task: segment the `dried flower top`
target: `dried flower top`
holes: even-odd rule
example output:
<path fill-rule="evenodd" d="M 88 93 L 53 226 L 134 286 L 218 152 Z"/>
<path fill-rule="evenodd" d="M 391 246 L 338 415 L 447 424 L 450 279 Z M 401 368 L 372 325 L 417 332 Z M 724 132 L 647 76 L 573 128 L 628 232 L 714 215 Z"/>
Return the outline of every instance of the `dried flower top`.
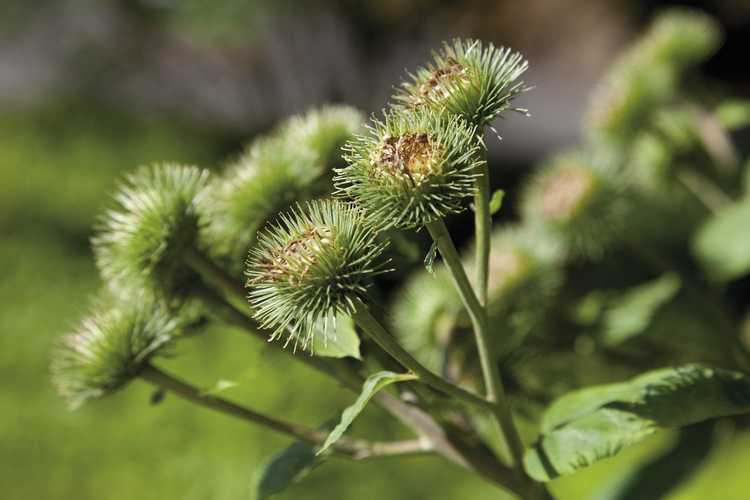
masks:
<path fill-rule="evenodd" d="M 89 399 L 101 397 L 118 389 L 135 377 L 142 366 L 174 339 L 179 334 L 181 323 L 172 312 L 168 312 L 160 306 L 143 302 L 115 306 L 105 300 L 94 307 L 94 311 L 82 321 L 72 333 L 61 338 L 53 355 L 51 366 L 53 382 L 57 390 L 69 403 L 71 407 L 78 407 Z"/>
<path fill-rule="evenodd" d="M 424 107 L 440 111 L 446 110 L 452 113 L 461 115 L 465 119 L 479 126 L 484 126 L 509 107 L 514 97 L 524 90 L 523 82 L 518 79 L 526 70 L 528 65 L 521 55 L 506 48 L 500 48 L 474 40 L 457 40 L 450 43 L 445 43 L 442 50 L 433 54 L 433 61 L 409 75 L 410 81 L 404 82 L 394 97 L 395 106 L 413 110 Z"/>
<path fill-rule="evenodd" d="M 279 216 L 278 224 L 270 226 L 259 234 L 258 244 L 250 251 L 246 271 L 249 300 L 261 325 L 274 331 L 273 338 L 287 334 L 287 342 L 294 341 L 295 346 L 301 344 L 303 348 L 311 348 L 316 326 L 320 321 L 333 324 L 338 313 L 351 314 L 358 300 L 364 298 L 371 278 L 384 270 L 376 261 L 386 245 L 376 240 L 376 232 L 368 223 L 361 210 L 352 205 L 337 200 L 315 200 Z"/>
<path fill-rule="evenodd" d="M 385 227 L 414 228 L 463 209 L 464 199 L 474 194 L 474 180 L 478 174 L 480 141 L 476 135 L 476 127 L 469 125 L 457 116 L 448 117 L 424 110 L 411 113 L 387 112 L 383 121 L 373 120 L 368 134 L 355 137 L 345 148 L 348 167 L 337 169 L 334 183 L 338 194 L 355 200 L 380 224 Z"/>
<path fill-rule="evenodd" d="M 197 243 L 200 217 L 196 199 L 208 183 L 208 172 L 197 167 L 162 164 L 142 168 L 126 178 L 114 196 L 114 207 L 105 212 L 98 222 L 96 236 L 92 239 L 97 265 L 103 278 L 116 289 L 140 289 L 168 297 L 178 293 L 194 279 L 195 275 L 184 265 L 183 252 Z"/>

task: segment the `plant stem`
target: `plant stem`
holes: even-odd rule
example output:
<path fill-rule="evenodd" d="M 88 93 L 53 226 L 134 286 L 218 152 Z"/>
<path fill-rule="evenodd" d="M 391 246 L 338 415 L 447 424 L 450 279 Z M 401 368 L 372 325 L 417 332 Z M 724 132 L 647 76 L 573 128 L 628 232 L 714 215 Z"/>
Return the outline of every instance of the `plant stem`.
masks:
<path fill-rule="evenodd" d="M 281 434 L 319 446 L 324 443 L 329 433 L 288 422 L 263 414 L 221 398 L 208 394 L 152 365 L 145 365 L 138 375 L 145 380 L 162 389 L 198 405 L 259 425 Z M 332 446 L 335 452 L 346 457 L 358 460 L 377 457 L 410 455 L 429 453 L 432 447 L 426 440 L 411 440 L 379 443 L 344 437 Z"/>
<path fill-rule="evenodd" d="M 490 249 L 491 217 L 489 204 L 490 198 L 490 192 L 489 171 L 486 159 L 480 166 L 481 175 L 476 181 L 476 186 L 477 190 L 474 199 L 475 229 L 476 251 L 475 261 L 476 269 L 476 294 L 479 302 L 482 306 L 486 306 L 488 290 L 489 262 Z"/>
<path fill-rule="evenodd" d="M 477 454 L 473 448 L 465 445 L 455 436 L 448 435 L 442 425 L 431 415 L 420 407 L 407 403 L 387 392 L 380 391 L 374 395 L 373 400 L 422 438 L 428 441 L 432 450 L 446 460 L 474 472 L 492 484 L 508 489 L 522 496 L 524 491 L 517 477 L 494 458 Z M 245 292 L 242 286 L 209 258 L 196 250 L 188 252 L 187 263 L 209 283 L 221 291 L 221 296 L 211 288 L 199 288 L 199 296 L 209 305 L 211 312 L 227 323 L 238 327 L 260 339 L 267 340 L 267 336 L 251 316 L 251 312 L 245 300 Z M 341 385 L 355 392 L 359 390 L 364 380 L 355 368 L 342 359 L 325 359 L 309 356 L 295 356 L 288 350 L 293 359 L 303 362 L 338 381 Z M 487 401 L 463 390 L 478 404 L 487 405 Z"/>
<path fill-rule="evenodd" d="M 417 360 L 397 342 L 395 338 L 386 330 L 370 312 L 365 303 L 359 302 L 352 316 L 356 324 L 375 342 L 385 351 L 393 357 L 400 365 L 414 373 L 423 382 L 433 388 L 467 403 L 490 410 L 494 407 L 492 403 L 477 395 L 463 389 L 435 374 L 428 369 Z"/>
<path fill-rule="evenodd" d="M 493 403 L 493 412 L 507 441 L 516 467 L 520 467 L 522 463 L 523 451 L 523 445 L 514 423 L 508 400 L 503 387 L 498 367 L 493 354 L 488 336 L 488 323 L 486 311 L 481 305 L 473 291 L 470 283 L 463 267 L 458 253 L 442 218 L 426 226 L 436 244 L 452 277 L 470 317 L 473 327 L 487 393 L 487 399 Z"/>

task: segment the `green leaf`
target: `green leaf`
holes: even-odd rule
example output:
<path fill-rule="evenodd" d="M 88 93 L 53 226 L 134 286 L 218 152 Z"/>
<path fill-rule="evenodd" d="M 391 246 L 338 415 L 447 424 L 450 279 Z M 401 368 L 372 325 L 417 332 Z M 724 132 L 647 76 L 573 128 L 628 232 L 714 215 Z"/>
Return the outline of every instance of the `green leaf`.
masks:
<path fill-rule="evenodd" d="M 360 348 L 360 339 L 356 332 L 354 322 L 350 316 L 343 314 L 338 314 L 335 323 L 335 330 L 331 321 L 327 326 L 323 320 L 319 320 L 315 325 L 316 331 L 313 336 L 312 351 L 314 355 L 319 356 L 338 358 L 349 357 L 361 359 Z"/>
<path fill-rule="evenodd" d="M 436 240 L 435 242 L 434 240 L 424 260 L 424 264 L 426 269 L 430 274 L 434 274 L 434 268 L 433 268 L 435 260 L 437 256 L 437 251 L 438 249 Z"/>
<path fill-rule="evenodd" d="M 342 437 L 353 421 L 359 415 L 376 392 L 389 385 L 398 382 L 412 380 L 418 378 L 412 374 L 400 374 L 388 371 L 382 371 L 369 376 L 363 384 L 363 388 L 355 403 L 345 409 L 342 413 L 340 421 L 330 433 L 318 454 L 322 454 L 331 446 Z"/>
<path fill-rule="evenodd" d="M 714 444 L 713 431 L 714 422 L 704 422 L 681 429 L 673 446 L 653 459 L 615 480 L 608 482 L 604 489 L 594 496 L 591 500 L 659 500 L 668 497 L 670 493 L 680 486 L 699 467 L 704 463 Z"/>
<path fill-rule="evenodd" d="M 613 345 L 621 343 L 645 331 L 658 311 L 676 295 L 680 288 L 681 284 L 679 277 L 672 273 L 668 273 L 655 280 L 629 289 L 609 302 L 609 307 L 604 311 L 601 335 L 604 344 Z"/>
<path fill-rule="evenodd" d="M 489 210 L 491 215 L 495 214 L 499 211 L 502 206 L 503 201 L 505 194 L 504 190 L 498 188 L 492 195 L 489 204 Z"/>
<path fill-rule="evenodd" d="M 524 460 L 525 469 L 536 480 L 547 481 L 561 475 L 570 474 L 599 460 L 616 455 L 621 449 L 636 444 L 660 429 L 681 427 L 712 418 L 750 412 L 750 378 L 741 373 L 694 364 L 681 367 L 656 370 L 626 382 L 593 387 L 572 392 L 560 398 L 548 407 L 543 417 L 541 434 L 534 446 L 527 450 Z"/>
<path fill-rule="evenodd" d="M 730 131 L 742 128 L 750 125 L 750 100 L 744 99 L 729 99 L 719 104 L 715 110 L 715 116 L 722 125 Z"/>
<path fill-rule="evenodd" d="M 324 460 L 317 456 L 314 447 L 308 443 L 298 441 L 270 457 L 268 461 L 261 467 L 256 476 L 255 500 L 265 500 L 276 494 L 281 493 L 290 486 L 300 481 Z"/>
<path fill-rule="evenodd" d="M 710 276 L 717 281 L 727 281 L 740 277 L 750 271 L 750 197 L 725 207 L 718 212 L 701 227 L 693 239 L 693 253 L 702 264 Z"/>

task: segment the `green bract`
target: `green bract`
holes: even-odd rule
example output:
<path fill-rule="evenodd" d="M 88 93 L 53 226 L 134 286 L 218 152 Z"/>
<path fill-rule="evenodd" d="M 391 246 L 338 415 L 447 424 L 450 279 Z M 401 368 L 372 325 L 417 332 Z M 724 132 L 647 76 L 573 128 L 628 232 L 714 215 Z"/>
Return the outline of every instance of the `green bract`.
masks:
<path fill-rule="evenodd" d="M 521 55 L 506 48 L 498 47 L 475 40 L 463 40 L 457 39 L 450 43 L 445 43 L 441 51 L 433 53 L 433 62 L 417 70 L 416 74 L 410 74 L 410 81 L 404 82 L 394 97 L 397 107 L 411 109 L 425 107 L 460 115 L 469 121 L 483 127 L 508 108 L 513 98 L 524 90 L 523 82 L 518 80 L 528 67 L 528 63 Z"/>
<path fill-rule="evenodd" d="M 340 162 L 340 147 L 361 128 L 362 115 L 353 108 L 342 106 L 330 106 L 292 117 L 269 136 L 254 141 L 243 155 L 226 169 L 222 175 L 214 181 L 201 199 L 201 205 L 206 216 L 205 238 L 213 255 L 225 259 L 231 268 L 238 270 L 256 236 L 257 230 L 278 211 L 286 208 L 294 202 L 327 191 L 319 180 Z"/>
<path fill-rule="evenodd" d="M 255 316 L 262 326 L 273 330 L 273 339 L 288 333 L 288 342 L 292 340 L 304 348 L 310 348 L 313 334 L 320 331 L 315 324 L 324 321 L 323 335 L 328 335 L 328 324 L 334 327 L 336 313 L 351 314 L 358 300 L 365 297 L 370 278 L 382 272 L 384 268 L 375 261 L 386 245 L 376 240 L 376 232 L 368 223 L 362 211 L 355 206 L 334 200 L 315 200 L 279 216 L 279 222 L 259 233 L 257 245 L 250 250 L 246 273 L 249 298 Z"/>
<path fill-rule="evenodd" d="M 530 223 L 540 225 L 562 239 L 566 250 L 572 256 L 598 257 L 624 229 L 627 206 L 624 190 L 624 180 L 618 176 L 613 165 L 606 159 L 592 157 L 579 153 L 567 153 L 554 158 L 530 178 L 522 194 L 521 211 L 524 218 Z"/>
<path fill-rule="evenodd" d="M 97 265 L 104 280 L 117 289 L 138 289 L 166 296 L 178 295 L 194 281 L 196 275 L 183 263 L 184 252 L 196 245 L 199 232 L 199 215 L 195 200 L 208 183 L 208 172 L 196 167 L 167 164 L 143 167 L 125 179 L 114 196 L 115 206 L 107 211 L 99 220 L 97 234 L 92 240 Z"/>
<path fill-rule="evenodd" d="M 448 117 L 428 111 L 418 111 L 413 113 L 387 112 L 383 120 L 373 120 L 368 134 L 357 136 L 345 146 L 347 167 L 336 170 L 335 183 L 337 194 L 356 200 L 373 220 L 385 227 L 416 228 L 462 210 L 464 200 L 474 194 L 474 181 L 478 174 L 477 168 L 480 164 L 478 152 L 480 144 L 476 136 L 477 129 L 456 116 Z"/>
<path fill-rule="evenodd" d="M 51 368 L 54 384 L 58 391 L 69 403 L 71 407 L 78 407 L 89 399 L 103 396 L 120 388 L 137 375 L 141 367 L 178 335 L 181 323 L 176 316 L 160 306 L 141 302 L 119 307 L 105 301 L 95 306 L 91 314 L 83 319 L 76 329 L 70 334 L 61 338 L 54 353 Z"/>

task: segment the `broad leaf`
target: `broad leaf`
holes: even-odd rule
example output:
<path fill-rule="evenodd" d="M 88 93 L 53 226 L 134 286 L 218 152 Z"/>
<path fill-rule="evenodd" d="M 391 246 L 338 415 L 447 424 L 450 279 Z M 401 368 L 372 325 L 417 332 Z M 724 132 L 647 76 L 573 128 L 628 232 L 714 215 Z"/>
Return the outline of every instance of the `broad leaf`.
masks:
<path fill-rule="evenodd" d="M 353 320 L 348 315 L 338 314 L 335 323 L 332 321 L 327 324 L 321 319 L 315 325 L 316 331 L 313 337 L 312 353 L 317 356 L 331 357 L 335 358 L 352 357 L 357 359 L 361 359 L 360 350 L 360 340 L 356 332 Z"/>
<path fill-rule="evenodd" d="M 256 482 L 256 490 L 255 500 L 265 500 L 276 494 L 280 493 L 293 484 L 298 482 L 311 472 L 324 458 L 316 456 L 315 448 L 310 444 L 303 442 L 295 442 L 288 447 L 270 457 L 258 472 Z"/>
<path fill-rule="evenodd" d="M 676 275 L 669 273 L 657 279 L 630 289 L 610 301 L 609 305 L 604 314 L 601 334 L 603 343 L 610 345 L 619 344 L 645 331 L 658 311 L 676 295 L 680 287 L 680 280 Z"/>
<path fill-rule="evenodd" d="M 750 198 L 745 198 L 743 201 L 726 206 L 713 216 L 696 234 L 693 241 L 693 252 L 711 277 L 718 281 L 729 281 L 750 272 Z"/>
<path fill-rule="evenodd" d="M 502 189 L 498 189 L 493 193 L 489 203 L 489 210 L 491 215 L 495 214 L 499 211 L 502 206 L 503 201 L 505 193 Z"/>
<path fill-rule="evenodd" d="M 608 483 L 604 489 L 594 496 L 590 500 L 659 500 L 667 497 L 669 493 L 679 487 L 706 459 L 714 443 L 713 431 L 713 422 L 705 422 L 685 427 L 681 430 L 674 445 L 653 459 L 615 480 Z"/>
<path fill-rule="evenodd" d="M 416 376 L 412 374 L 400 374 L 388 371 L 381 371 L 368 377 L 364 383 L 363 388 L 355 403 L 345 409 L 342 413 L 340 421 L 330 433 L 318 454 L 321 454 L 341 438 L 354 420 L 363 410 L 373 395 L 383 388 L 391 384 L 402 381 L 415 380 Z"/>
<path fill-rule="evenodd" d="M 657 370 L 638 377 L 628 382 L 592 387 L 572 392 L 560 398 L 548 407 L 543 418 L 541 435 L 535 445 L 526 452 L 524 461 L 528 474 L 540 481 L 546 481 L 561 475 L 572 473 L 601 459 L 613 456 L 623 448 L 638 443 L 661 428 L 677 428 L 712 418 L 750 412 L 750 378 L 741 373 L 694 364 L 681 367 Z"/>

